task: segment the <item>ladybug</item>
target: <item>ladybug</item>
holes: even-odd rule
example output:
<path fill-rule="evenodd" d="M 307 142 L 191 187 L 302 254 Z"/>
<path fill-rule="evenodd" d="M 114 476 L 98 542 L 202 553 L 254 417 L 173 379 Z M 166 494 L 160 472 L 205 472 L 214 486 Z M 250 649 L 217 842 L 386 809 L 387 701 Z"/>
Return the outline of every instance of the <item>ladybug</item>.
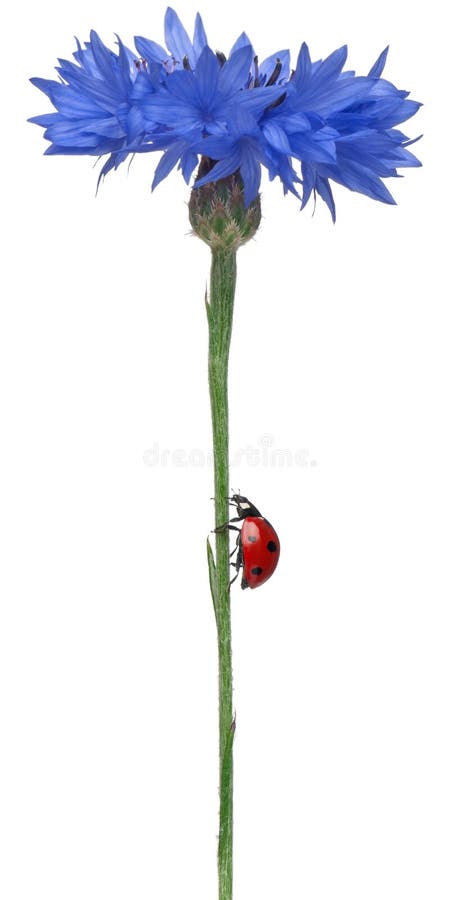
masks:
<path fill-rule="evenodd" d="M 246 497 L 239 494 L 235 494 L 229 498 L 230 505 L 236 507 L 237 516 L 215 530 L 220 531 L 224 529 L 237 531 L 238 535 L 235 548 L 231 554 L 237 553 L 236 562 L 230 564 L 235 567 L 236 573 L 230 584 L 234 583 L 242 567 L 241 588 L 255 588 L 267 581 L 276 569 L 280 553 L 280 544 L 278 536 L 274 528 L 252 503 Z M 234 526 L 232 522 L 242 522 L 241 528 Z"/>

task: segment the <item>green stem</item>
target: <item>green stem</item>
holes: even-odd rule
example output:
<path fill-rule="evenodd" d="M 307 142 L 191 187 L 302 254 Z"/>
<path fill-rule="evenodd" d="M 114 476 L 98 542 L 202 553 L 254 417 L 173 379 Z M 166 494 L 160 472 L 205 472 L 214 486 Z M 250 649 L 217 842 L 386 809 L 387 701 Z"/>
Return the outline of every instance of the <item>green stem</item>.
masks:
<path fill-rule="evenodd" d="M 231 625 L 229 579 L 229 536 L 226 530 L 215 534 L 216 548 L 215 565 L 210 552 L 209 569 L 217 626 L 219 666 L 219 736 L 220 758 L 220 821 L 218 854 L 219 900 L 232 900 L 233 844 L 233 759 L 232 750 L 235 726 L 232 701 Z M 219 526 L 228 521 L 229 466 L 228 411 L 228 366 L 236 276 L 236 250 L 212 249 L 212 260 L 210 290 L 210 302 L 206 304 L 209 327 L 209 384 L 212 418 L 214 465 L 215 525 Z"/>

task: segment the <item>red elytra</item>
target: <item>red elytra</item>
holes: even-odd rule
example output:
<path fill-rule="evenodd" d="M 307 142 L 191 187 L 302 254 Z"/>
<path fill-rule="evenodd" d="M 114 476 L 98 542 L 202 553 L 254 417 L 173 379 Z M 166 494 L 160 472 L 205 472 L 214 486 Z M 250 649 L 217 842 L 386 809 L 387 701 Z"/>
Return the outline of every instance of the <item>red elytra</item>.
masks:
<path fill-rule="evenodd" d="M 238 515 L 220 527 L 217 531 L 227 528 L 238 532 L 236 546 L 231 555 L 237 552 L 236 562 L 231 564 L 236 568 L 236 573 L 230 584 L 235 581 L 242 566 L 241 587 L 254 589 L 269 579 L 277 567 L 280 553 L 280 544 L 278 536 L 274 528 L 261 514 L 248 498 L 235 493 L 230 499 L 230 503 L 236 507 Z M 241 521 L 243 526 L 239 529 L 230 523 Z"/>
<path fill-rule="evenodd" d="M 240 534 L 243 562 L 243 571 L 241 583 L 242 588 L 248 587 L 255 588 L 264 583 L 275 571 L 280 556 L 280 545 L 278 536 L 272 525 L 263 516 L 251 517 L 245 517 Z"/>

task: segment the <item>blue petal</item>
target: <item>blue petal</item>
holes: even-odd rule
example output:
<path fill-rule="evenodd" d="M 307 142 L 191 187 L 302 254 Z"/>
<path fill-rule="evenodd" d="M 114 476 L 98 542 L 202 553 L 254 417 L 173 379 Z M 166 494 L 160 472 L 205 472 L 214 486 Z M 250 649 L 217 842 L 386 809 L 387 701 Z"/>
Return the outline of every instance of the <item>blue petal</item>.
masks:
<path fill-rule="evenodd" d="M 301 183 L 301 182 L 290 161 L 288 158 L 279 154 L 277 162 L 277 171 L 270 176 L 274 178 L 276 174 L 281 179 L 284 190 L 284 194 L 289 191 L 294 194 L 297 198 L 301 199 L 299 194 L 295 186 L 295 183 Z"/>
<path fill-rule="evenodd" d="M 250 44 L 235 51 L 219 70 L 218 83 L 218 91 L 224 96 L 231 96 L 242 88 L 247 81 L 253 56 L 253 51 Z"/>
<path fill-rule="evenodd" d="M 78 120 L 73 120 L 61 118 L 49 127 L 48 131 L 49 137 L 54 143 L 61 145 L 74 143 L 75 141 L 79 146 L 79 136 L 84 141 L 92 144 L 96 143 L 98 135 L 110 138 L 123 138 L 125 135 L 125 131 L 120 125 L 117 119 L 113 117 L 88 120 L 82 123 Z"/>
<path fill-rule="evenodd" d="M 311 77 L 311 58 L 307 44 L 303 42 L 298 56 L 296 69 L 294 76 L 294 85 L 299 92 L 303 92 L 309 84 Z"/>
<path fill-rule="evenodd" d="M 335 142 L 324 136 L 324 140 L 320 140 L 320 133 L 312 133 L 302 134 L 298 133 L 290 136 L 291 151 L 295 157 L 304 162 L 308 161 L 313 162 L 334 163 L 336 160 L 336 155 Z"/>
<path fill-rule="evenodd" d="M 92 116 L 96 117 L 101 115 L 101 108 L 94 103 L 94 101 L 72 86 L 55 83 L 49 95 L 53 103 L 62 115 L 67 116 L 72 118 L 88 116 Z"/>
<path fill-rule="evenodd" d="M 151 40 L 137 35 L 134 39 L 135 46 L 141 58 L 145 58 L 148 62 L 163 63 L 168 59 L 168 53 L 162 46 Z"/>
<path fill-rule="evenodd" d="M 315 182 L 315 187 L 318 193 L 325 202 L 331 214 L 333 223 L 336 223 L 336 210 L 333 196 L 328 179 L 324 178 L 317 174 Z"/>
<path fill-rule="evenodd" d="M 33 77 L 29 79 L 33 85 L 43 92 L 51 99 L 52 97 L 52 92 L 54 88 L 58 83 L 58 82 L 49 79 L 45 79 L 37 77 Z"/>
<path fill-rule="evenodd" d="M 242 32 L 232 47 L 230 51 L 229 58 L 236 52 L 240 49 L 249 45 L 252 49 L 252 53 L 254 56 L 252 45 L 250 40 L 245 32 Z"/>
<path fill-rule="evenodd" d="M 221 159 L 225 156 L 229 155 L 233 150 L 236 144 L 235 140 L 228 136 L 210 136 L 199 140 L 199 141 L 194 144 L 194 148 L 197 152 L 216 160 Z"/>
<path fill-rule="evenodd" d="M 242 106 L 238 103 L 234 103 L 229 108 L 228 114 L 229 118 L 230 131 L 238 136 L 243 135 L 249 135 L 260 136 L 260 130 L 254 117 L 251 111 L 247 105 Z"/>
<path fill-rule="evenodd" d="M 92 98 L 101 107 L 111 111 L 115 111 L 120 99 L 120 94 L 116 86 L 111 81 L 107 82 L 100 78 L 93 78 L 81 70 L 77 70 L 72 73 L 71 81 L 73 85 Z"/>
<path fill-rule="evenodd" d="M 273 121 L 268 121 L 262 128 L 263 134 L 266 139 L 277 151 L 290 155 L 292 151 L 285 131 Z"/>
<path fill-rule="evenodd" d="M 315 184 L 315 171 L 311 165 L 307 163 L 302 163 L 301 169 L 303 180 L 303 194 L 301 208 L 302 210 L 304 208 L 308 201 Z"/>
<path fill-rule="evenodd" d="M 214 98 L 217 90 L 218 78 L 220 70 L 220 65 L 215 55 L 207 45 L 203 50 L 196 66 L 195 75 L 198 86 L 199 95 L 201 102 L 205 105 L 210 105 Z"/>
<path fill-rule="evenodd" d="M 371 68 L 368 74 L 368 78 L 380 78 L 385 66 L 388 53 L 389 49 L 388 45 L 382 52 L 374 64 Z"/>
<path fill-rule="evenodd" d="M 113 151 L 115 142 L 107 141 L 103 144 L 99 143 L 95 146 L 74 146 L 64 147 L 52 144 L 45 150 L 45 155 L 69 155 L 73 156 L 82 155 L 96 156 L 99 157 L 102 155 Z"/>
<path fill-rule="evenodd" d="M 399 104 L 384 116 L 378 117 L 378 126 L 384 128 L 388 128 L 405 121 L 413 116 L 419 109 L 422 104 L 416 101 L 408 100 L 401 100 Z"/>
<path fill-rule="evenodd" d="M 166 83 L 167 90 L 172 96 L 185 102 L 195 103 L 199 98 L 199 87 L 195 74 L 187 70 L 175 70 L 172 74 L 168 75 Z M 168 103 L 170 99 L 165 91 L 160 95 L 164 103 Z M 180 124 L 178 120 L 177 124 Z"/>
<path fill-rule="evenodd" d="M 195 26 L 194 30 L 193 43 L 196 58 L 194 63 L 190 60 L 193 66 L 208 43 L 206 34 L 200 14 L 197 13 L 195 21 Z"/>
<path fill-rule="evenodd" d="M 194 187 L 199 187 L 207 183 L 219 180 L 232 174 L 237 171 L 240 165 L 241 157 L 240 147 L 235 147 L 232 152 L 232 153 L 222 160 L 216 163 L 210 172 L 196 181 Z"/>
<path fill-rule="evenodd" d="M 404 148 L 401 148 L 401 152 L 403 153 L 403 156 L 397 159 L 396 164 L 397 167 L 422 167 L 421 161 L 413 154 L 408 151 Z M 408 142 L 413 144 L 414 142 Z"/>
<path fill-rule="evenodd" d="M 180 165 L 185 182 L 188 184 L 191 177 L 198 163 L 198 158 L 197 154 L 190 150 L 187 150 L 183 156 L 181 160 Z"/>
<path fill-rule="evenodd" d="M 319 85 L 337 78 L 342 69 L 347 57 L 347 46 L 346 44 L 329 55 L 320 65 L 314 75 L 314 85 L 316 89 Z"/>
<path fill-rule="evenodd" d="M 201 122 L 201 118 L 197 109 L 184 101 L 168 98 L 169 102 L 165 104 L 164 100 L 149 100 L 145 102 L 143 109 L 146 122 L 149 130 L 158 125 L 174 128 L 179 122 L 180 126 L 180 133 L 182 134 L 194 128 Z"/>
<path fill-rule="evenodd" d="M 135 56 L 123 43 L 119 36 L 116 34 L 119 50 L 118 56 L 119 64 L 118 68 L 123 81 L 128 89 L 132 83 L 131 74 L 131 67 L 135 58 Z"/>
<path fill-rule="evenodd" d="M 119 83 L 116 70 L 113 64 L 115 57 L 113 53 L 105 46 L 96 32 L 91 30 L 90 35 L 91 49 L 99 71 L 102 76 L 108 83 L 112 82 Z"/>
<path fill-rule="evenodd" d="M 259 191 L 261 180 L 261 168 L 259 160 L 255 156 L 252 146 L 245 141 L 241 156 L 240 169 L 241 175 L 244 185 L 244 200 L 246 207 L 255 199 Z"/>
<path fill-rule="evenodd" d="M 378 176 L 373 173 L 366 167 L 354 161 L 340 158 L 335 169 L 329 169 L 329 176 L 350 189 L 364 194 L 374 199 L 390 204 L 395 204 L 395 200 Z"/>
<path fill-rule="evenodd" d="M 152 185 L 152 191 L 156 188 L 161 181 L 166 178 L 178 163 L 180 158 L 187 149 L 187 145 L 185 141 L 181 140 L 177 140 L 163 155 L 155 171 L 154 179 Z"/>
<path fill-rule="evenodd" d="M 62 130 L 57 130 L 57 126 L 53 124 L 45 133 L 45 138 L 61 149 L 59 152 L 66 152 L 66 148 L 86 148 L 86 152 L 95 152 L 99 155 L 100 140 L 97 135 L 85 133 L 78 126 L 72 129 Z"/>
<path fill-rule="evenodd" d="M 33 124 L 36 124 L 42 127 L 48 128 L 51 125 L 59 118 L 59 113 L 55 112 L 36 116 L 28 118 L 27 121 Z"/>
<path fill-rule="evenodd" d="M 290 75 L 290 54 L 289 50 L 283 50 L 269 56 L 259 65 L 260 76 L 265 76 L 268 81 L 278 62 L 281 62 L 281 70 L 276 80 L 277 84 Z"/>
<path fill-rule="evenodd" d="M 165 16 L 165 36 L 167 45 L 174 58 L 181 63 L 186 56 L 190 60 L 194 55 L 193 46 L 184 27 L 175 11 L 168 6 Z"/>
<path fill-rule="evenodd" d="M 158 92 L 159 86 L 159 82 L 156 78 L 159 69 L 159 65 L 155 63 L 150 63 L 150 68 L 153 68 L 153 71 L 146 72 L 143 68 L 138 71 L 136 79 L 129 92 L 129 103 L 135 103 L 143 102 Z"/>
<path fill-rule="evenodd" d="M 101 181 L 103 180 L 108 172 L 115 168 L 115 155 L 111 154 L 104 164 L 99 174 L 96 187 L 96 193 L 98 192 Z"/>
<path fill-rule="evenodd" d="M 238 93 L 235 99 L 235 103 L 241 108 L 251 112 L 254 116 L 258 116 L 265 111 L 285 94 L 285 87 L 281 86 L 272 86 L 256 88 L 252 90 L 242 91 Z"/>
<path fill-rule="evenodd" d="M 317 114 L 328 117 L 334 112 L 352 103 L 360 101 L 369 95 L 369 82 L 364 76 L 347 79 L 339 80 L 327 85 L 323 84 L 321 88 L 316 90 L 316 83 L 313 77 L 310 88 L 298 101 L 299 108 L 307 112 L 311 109 Z"/>
<path fill-rule="evenodd" d="M 127 118 L 127 139 L 129 144 L 133 144 L 131 143 L 145 131 L 143 114 L 138 107 L 132 107 L 129 111 Z"/>
<path fill-rule="evenodd" d="M 123 161 L 128 157 L 129 153 L 124 151 L 120 152 L 116 152 L 111 154 L 108 159 L 104 164 L 100 172 L 97 183 L 96 192 L 98 191 L 101 181 L 112 169 L 116 170 Z"/>

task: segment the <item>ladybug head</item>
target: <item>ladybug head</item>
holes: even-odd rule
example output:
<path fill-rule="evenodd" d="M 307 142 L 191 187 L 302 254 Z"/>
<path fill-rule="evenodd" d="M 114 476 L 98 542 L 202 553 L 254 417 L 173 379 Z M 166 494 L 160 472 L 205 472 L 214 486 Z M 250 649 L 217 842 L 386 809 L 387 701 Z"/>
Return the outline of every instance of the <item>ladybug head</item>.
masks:
<path fill-rule="evenodd" d="M 251 502 L 247 497 L 239 494 L 234 494 L 229 499 L 236 507 L 239 518 L 254 517 L 261 517 L 261 513 L 259 511 Z"/>

